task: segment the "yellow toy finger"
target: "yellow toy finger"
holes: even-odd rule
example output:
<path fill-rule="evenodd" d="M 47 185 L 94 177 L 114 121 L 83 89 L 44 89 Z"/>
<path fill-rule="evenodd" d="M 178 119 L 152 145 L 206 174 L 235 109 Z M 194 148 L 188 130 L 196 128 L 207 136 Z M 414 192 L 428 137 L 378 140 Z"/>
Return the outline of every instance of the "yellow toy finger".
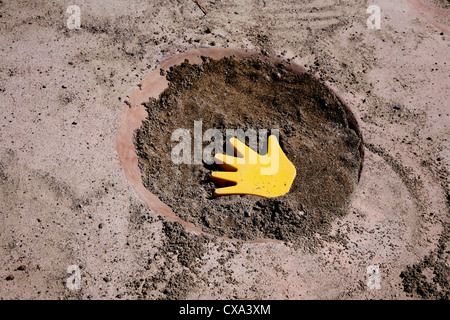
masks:
<path fill-rule="evenodd" d="M 275 135 L 270 135 L 268 138 L 267 156 L 269 157 L 272 156 L 273 150 L 277 151 L 280 146 L 278 140 Z"/>
<path fill-rule="evenodd" d="M 236 179 L 237 175 L 236 172 L 216 171 L 211 173 L 211 179 L 215 182 L 221 185 L 221 186 L 229 184 L 235 184 L 237 183 Z"/>
<path fill-rule="evenodd" d="M 232 186 L 221 188 L 215 189 L 214 196 L 226 195 L 237 194 L 241 194 L 242 190 L 241 189 L 239 186 L 235 185 L 236 186 Z"/>
<path fill-rule="evenodd" d="M 249 156 L 255 156 L 256 158 L 257 153 L 246 145 L 246 144 L 242 142 L 236 138 L 232 138 L 231 137 L 230 142 L 234 148 L 235 151 L 238 157 L 243 157 L 247 158 Z"/>
<path fill-rule="evenodd" d="M 221 167 L 226 170 L 235 171 L 237 171 L 239 166 L 237 162 L 238 158 L 231 156 L 223 154 L 216 154 L 214 157 L 215 164 L 217 164 Z"/>

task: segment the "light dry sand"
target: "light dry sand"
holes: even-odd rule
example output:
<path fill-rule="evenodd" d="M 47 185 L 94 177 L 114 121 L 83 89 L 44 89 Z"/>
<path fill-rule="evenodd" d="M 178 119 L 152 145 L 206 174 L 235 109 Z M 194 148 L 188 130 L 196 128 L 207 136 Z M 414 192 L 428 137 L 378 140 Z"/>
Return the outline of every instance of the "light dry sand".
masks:
<path fill-rule="evenodd" d="M 200 1 L 208 12 L 205 17 L 193 1 L 74 1 L 81 9 L 81 30 L 68 30 L 67 1 L 4 1 L 0 3 L 0 49 L 0 299 L 84 299 L 141 298 L 142 289 L 126 285 L 150 277 L 155 270 L 148 267 L 148 259 L 160 251 L 163 241 L 162 222 L 144 203 L 127 180 L 116 152 L 116 133 L 126 101 L 146 76 L 162 61 L 193 48 L 210 46 L 263 51 L 272 56 L 281 55 L 307 68 L 327 82 L 351 107 L 359 121 L 366 145 L 364 169 L 348 215 L 335 222 L 332 234 L 346 241 L 325 241 L 322 249 L 313 253 L 295 249 L 283 243 L 245 244 L 215 243 L 208 248 L 194 286 L 186 292 L 185 298 L 227 299 L 233 298 L 290 299 L 388 299 L 407 298 L 399 276 L 406 266 L 419 262 L 436 247 L 445 223 L 449 223 L 449 102 L 449 13 L 446 1 L 405 0 L 393 1 L 300 0 L 282 1 Z M 381 30 L 371 30 L 366 26 L 367 8 L 371 3 L 381 7 Z M 81 290 L 70 291 L 66 286 L 69 265 L 81 265 Z M 368 290 L 366 269 L 369 265 L 379 265 L 381 274 L 381 290 Z M 144 210 L 156 219 L 140 223 L 138 217 Z M 184 268 L 172 262 L 173 274 Z M 393 109 L 396 104 L 402 104 L 402 110 Z"/>

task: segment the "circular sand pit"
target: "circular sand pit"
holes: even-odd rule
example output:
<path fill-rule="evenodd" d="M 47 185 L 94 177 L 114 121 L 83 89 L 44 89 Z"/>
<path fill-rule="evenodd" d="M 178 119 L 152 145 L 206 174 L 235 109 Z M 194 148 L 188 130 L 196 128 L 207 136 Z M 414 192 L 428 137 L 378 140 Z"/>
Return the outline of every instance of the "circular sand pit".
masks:
<path fill-rule="evenodd" d="M 298 67 L 270 59 L 262 60 L 253 55 L 244 55 L 239 58 L 229 57 L 215 60 L 203 57 L 203 63 L 191 64 L 193 59 L 185 61 L 160 72 L 170 83 L 157 99 L 148 97 L 145 107 L 148 113 L 141 125 L 135 132 L 134 139 L 143 186 L 170 208 L 162 210 L 188 223 L 184 225 L 219 236 L 244 240 L 273 239 L 296 242 L 309 238 L 316 233 L 325 234 L 335 218 L 346 214 L 346 208 L 350 197 L 358 181 L 362 164 L 362 139 L 355 120 L 350 111 L 331 90 Z M 170 140 L 176 129 L 187 129 L 191 134 L 191 145 L 194 150 L 194 134 L 201 120 L 201 135 L 208 129 L 219 129 L 226 140 L 226 129 L 254 130 L 260 132 L 278 129 L 280 146 L 296 168 L 297 174 L 288 194 L 274 198 L 264 198 L 248 195 L 235 195 L 212 197 L 216 186 L 210 179 L 211 171 L 220 170 L 218 166 L 195 162 L 193 151 L 191 156 L 192 164 L 173 163 L 172 150 L 179 142 Z M 207 147 L 212 141 L 203 141 L 202 148 Z M 198 57 L 205 52 L 196 52 Z M 263 154 L 266 150 L 255 150 Z"/>

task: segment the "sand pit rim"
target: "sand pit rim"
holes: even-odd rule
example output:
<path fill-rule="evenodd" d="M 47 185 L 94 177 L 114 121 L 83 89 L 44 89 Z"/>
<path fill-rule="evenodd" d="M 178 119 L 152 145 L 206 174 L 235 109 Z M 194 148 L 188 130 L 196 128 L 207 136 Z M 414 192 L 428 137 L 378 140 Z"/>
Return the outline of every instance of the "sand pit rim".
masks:
<path fill-rule="evenodd" d="M 198 48 L 176 55 L 163 61 L 145 77 L 140 86 L 129 96 L 129 105 L 125 102 L 117 130 L 116 147 L 118 155 L 118 159 L 131 186 L 138 196 L 142 200 L 153 210 L 170 221 L 180 223 L 189 231 L 199 234 L 207 234 L 216 237 L 204 231 L 200 228 L 179 218 L 168 205 L 163 202 L 143 185 L 141 174 L 138 164 L 138 158 L 133 140 L 135 130 L 141 126 L 142 122 L 148 115 L 142 103 L 148 101 L 150 97 L 159 98 L 160 93 L 167 89 L 168 83 L 165 77 L 160 74 L 160 69 L 167 69 L 175 65 L 179 65 L 187 59 L 193 64 L 202 64 L 202 55 L 216 60 L 225 57 L 233 56 L 237 59 L 256 58 L 270 63 L 275 66 L 282 63 L 287 71 L 298 74 L 308 73 L 304 67 L 280 57 L 269 57 L 253 51 L 221 48 Z M 345 110 L 350 127 L 357 133 L 361 140 L 360 148 L 361 160 L 361 166 L 359 170 L 359 178 L 363 167 L 364 155 L 363 137 L 357 121 L 352 111 L 339 94 L 327 86 L 343 105 Z M 218 237 L 226 241 L 253 243 L 281 242 L 280 240 L 268 239 L 247 240 L 233 239 L 226 237 Z"/>

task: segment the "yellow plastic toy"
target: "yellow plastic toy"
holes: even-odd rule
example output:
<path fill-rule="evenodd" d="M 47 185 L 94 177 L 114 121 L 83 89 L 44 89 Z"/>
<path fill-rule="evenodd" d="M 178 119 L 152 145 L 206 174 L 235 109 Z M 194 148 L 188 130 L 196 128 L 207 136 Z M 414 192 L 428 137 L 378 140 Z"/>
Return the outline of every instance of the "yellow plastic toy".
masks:
<path fill-rule="evenodd" d="M 281 196 L 287 193 L 290 189 L 296 175 L 296 170 L 294 166 L 285 155 L 278 142 L 276 136 L 272 135 L 268 137 L 268 151 L 266 155 L 261 156 L 236 138 L 231 138 L 229 142 L 234 148 L 237 157 L 221 154 L 216 154 L 214 159 L 216 164 L 227 171 L 216 171 L 211 173 L 211 178 L 217 185 L 225 187 L 215 189 L 214 196 L 238 194 L 245 194 L 259 196 L 269 198 Z"/>

